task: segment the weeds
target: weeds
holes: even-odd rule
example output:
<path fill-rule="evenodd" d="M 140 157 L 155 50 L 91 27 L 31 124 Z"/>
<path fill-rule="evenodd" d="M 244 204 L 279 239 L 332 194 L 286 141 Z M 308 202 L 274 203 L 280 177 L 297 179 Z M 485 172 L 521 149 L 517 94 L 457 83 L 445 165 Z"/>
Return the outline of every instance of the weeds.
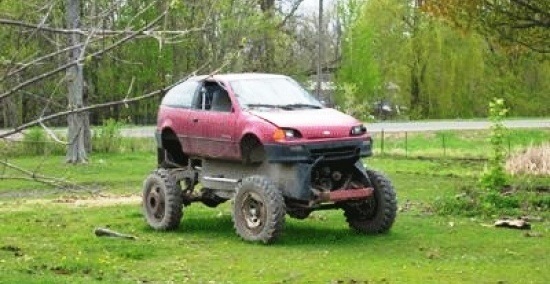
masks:
<path fill-rule="evenodd" d="M 113 119 L 108 119 L 103 121 L 103 123 L 94 133 L 92 143 L 93 150 L 96 152 L 107 153 L 112 153 L 120 151 L 121 139 L 121 129 L 124 124 Z"/>
<path fill-rule="evenodd" d="M 495 98 L 489 105 L 489 117 L 492 123 L 490 137 L 490 142 L 492 147 L 492 151 L 489 158 L 489 162 L 480 180 L 480 186 L 481 188 L 495 193 L 502 189 L 508 182 L 508 178 L 504 168 L 506 155 L 506 149 L 504 143 L 507 130 L 503 123 L 503 121 L 508 111 L 508 110 L 504 105 L 504 100 Z"/>
<path fill-rule="evenodd" d="M 521 152 L 513 154 L 506 162 L 506 170 L 513 175 L 521 175 L 526 174 L 540 176 L 550 176 L 550 142 L 540 146 L 531 146 L 525 150 Z"/>
<path fill-rule="evenodd" d="M 519 216 L 539 213 L 542 214 L 550 210 L 550 194 L 543 193 L 528 189 L 520 189 L 503 193 L 495 192 L 481 193 L 470 188 L 463 188 L 461 193 L 451 197 L 445 197 L 436 199 L 433 203 L 433 208 L 439 215 L 449 215 L 473 217 L 515 216 Z"/>
<path fill-rule="evenodd" d="M 33 127 L 23 134 L 23 146 L 24 152 L 30 155 L 43 155 L 46 151 L 47 136 L 45 132 L 42 128 L 36 127 Z"/>
<path fill-rule="evenodd" d="M 64 145 L 56 142 L 49 138 L 45 131 L 39 127 L 34 127 L 29 129 L 23 134 L 22 147 L 14 147 L 12 152 L 24 156 L 35 156 L 56 154 L 60 154 L 64 153 Z"/>

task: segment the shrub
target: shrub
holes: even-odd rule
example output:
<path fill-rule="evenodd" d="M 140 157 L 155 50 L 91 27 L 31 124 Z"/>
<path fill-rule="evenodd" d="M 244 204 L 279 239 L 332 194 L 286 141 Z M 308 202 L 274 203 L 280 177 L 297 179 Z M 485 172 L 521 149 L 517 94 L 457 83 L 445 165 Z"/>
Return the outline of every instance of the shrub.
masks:
<path fill-rule="evenodd" d="M 46 153 L 47 145 L 48 141 L 47 136 L 45 132 L 42 128 L 38 127 L 34 127 L 29 129 L 23 133 L 23 150 L 25 154 L 32 155 L 42 155 Z"/>
<path fill-rule="evenodd" d="M 512 192 L 506 194 L 490 192 L 477 193 L 471 190 L 465 190 L 462 193 L 452 197 L 445 197 L 439 198 L 433 202 L 432 210 L 441 215 L 455 215 L 471 217 L 476 216 L 486 217 L 503 216 L 517 216 L 534 214 L 547 212 L 550 208 L 550 195 L 546 194 L 542 194 L 534 191 L 524 190 Z"/>
<path fill-rule="evenodd" d="M 503 123 L 503 121 L 508 111 L 504 104 L 504 100 L 495 98 L 489 105 L 489 118 L 492 123 L 491 127 L 490 142 L 492 149 L 488 164 L 485 168 L 480 180 L 480 186 L 481 188 L 489 191 L 498 192 L 506 186 L 508 182 L 508 178 L 504 169 L 506 153 L 505 141 L 505 137 L 507 130 Z"/>
<path fill-rule="evenodd" d="M 102 125 L 94 131 L 92 144 L 93 150 L 97 152 L 112 153 L 120 151 L 121 139 L 121 129 L 124 124 L 113 119 L 108 119 L 103 121 Z"/>

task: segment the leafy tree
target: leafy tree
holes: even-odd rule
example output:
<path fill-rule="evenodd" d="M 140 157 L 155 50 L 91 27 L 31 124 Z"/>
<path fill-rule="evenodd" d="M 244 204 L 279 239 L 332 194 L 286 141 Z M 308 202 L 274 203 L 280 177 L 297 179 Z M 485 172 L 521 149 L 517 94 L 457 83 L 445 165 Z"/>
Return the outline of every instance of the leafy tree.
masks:
<path fill-rule="evenodd" d="M 550 27 L 550 1 L 509 0 L 505 1 L 485 0 L 425 0 L 424 10 L 431 14 L 443 17 L 449 20 L 454 24 L 463 28 L 473 28 L 486 35 L 494 36 L 503 43 L 512 45 L 519 44 L 539 53 L 550 53 L 550 38 L 548 34 Z"/>
<path fill-rule="evenodd" d="M 501 97 L 510 103 L 510 114 L 527 116 L 540 115 L 547 111 L 542 107 L 549 98 L 550 94 L 548 83 L 550 74 L 545 72 L 550 66 L 544 55 L 531 52 L 520 46 L 503 46 L 472 29 L 458 29 L 446 20 L 426 12 L 426 1 L 415 1 L 413 6 L 408 0 L 381 0 L 365 2 L 353 22 L 344 27 L 344 38 L 356 38 L 357 33 L 363 38 L 352 44 L 345 42 L 341 69 L 338 78 L 340 84 L 347 82 L 360 86 L 360 82 L 374 82 L 369 78 L 377 78 L 374 85 L 379 87 L 356 95 L 365 96 L 371 101 L 383 98 L 408 107 L 410 117 L 456 118 L 487 116 L 486 106 L 492 97 Z M 398 86 L 392 92 L 387 86 Z M 358 75 L 354 79 L 351 75 Z"/>

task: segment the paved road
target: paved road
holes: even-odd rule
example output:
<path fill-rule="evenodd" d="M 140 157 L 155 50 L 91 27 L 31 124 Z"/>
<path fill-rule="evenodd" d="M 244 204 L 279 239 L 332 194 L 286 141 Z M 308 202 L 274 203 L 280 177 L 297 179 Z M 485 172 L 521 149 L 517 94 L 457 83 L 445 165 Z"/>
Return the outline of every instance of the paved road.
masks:
<path fill-rule="evenodd" d="M 479 120 L 442 120 L 438 121 L 404 122 L 384 122 L 370 123 L 366 124 L 369 132 L 374 133 L 380 132 L 384 129 L 384 132 L 410 132 L 427 131 L 450 130 L 471 130 L 488 129 L 490 126 L 490 122 Z M 550 118 L 548 119 L 531 119 L 511 120 L 505 121 L 505 125 L 510 128 L 550 128 Z M 141 126 L 141 127 L 122 128 L 122 135 L 126 137 L 153 137 L 155 127 L 151 126 Z M 20 138 L 19 135 L 11 138 L 16 139 Z M 59 129 L 55 131 L 64 131 Z"/>

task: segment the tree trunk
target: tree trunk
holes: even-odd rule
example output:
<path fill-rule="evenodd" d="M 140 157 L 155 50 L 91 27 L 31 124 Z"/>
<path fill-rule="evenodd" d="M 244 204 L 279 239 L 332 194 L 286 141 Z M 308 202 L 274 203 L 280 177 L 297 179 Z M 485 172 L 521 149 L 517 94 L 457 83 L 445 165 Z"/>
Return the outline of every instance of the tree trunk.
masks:
<path fill-rule="evenodd" d="M 4 128 L 14 128 L 20 124 L 19 115 L 18 98 L 11 97 L 7 97 L 0 101 L 0 108 L 2 111 L 2 120 Z M 0 82 L 0 92 L 2 92 L 6 89 L 3 88 L 4 84 Z"/>
<path fill-rule="evenodd" d="M 273 72 L 274 66 L 275 51 L 274 34 L 273 36 L 274 31 L 272 26 L 275 13 L 275 0 L 260 0 L 260 6 L 264 17 L 269 26 L 263 32 L 263 38 L 261 44 L 261 48 L 260 65 L 263 72 Z"/>
<path fill-rule="evenodd" d="M 89 116 L 87 112 L 68 114 L 68 143 L 66 157 L 67 163 L 82 163 L 87 162 L 87 155 L 86 146 L 90 144 L 90 135 Z M 83 65 L 79 63 L 67 69 L 68 94 L 67 95 L 69 109 L 74 109 L 84 106 L 84 88 Z M 66 24 L 68 29 L 80 29 L 80 0 L 66 0 Z M 74 46 L 81 43 L 81 37 L 77 34 L 70 34 L 68 42 L 69 46 Z M 69 61 L 77 60 L 81 56 L 82 48 L 74 48 L 69 54 Z"/>
<path fill-rule="evenodd" d="M 2 106 L 3 122 L 3 127 L 6 128 L 14 128 L 20 124 L 19 119 L 18 110 L 18 106 L 15 100 L 17 100 L 16 99 L 12 97 L 8 97 L 3 99 L 1 106 Z"/>

